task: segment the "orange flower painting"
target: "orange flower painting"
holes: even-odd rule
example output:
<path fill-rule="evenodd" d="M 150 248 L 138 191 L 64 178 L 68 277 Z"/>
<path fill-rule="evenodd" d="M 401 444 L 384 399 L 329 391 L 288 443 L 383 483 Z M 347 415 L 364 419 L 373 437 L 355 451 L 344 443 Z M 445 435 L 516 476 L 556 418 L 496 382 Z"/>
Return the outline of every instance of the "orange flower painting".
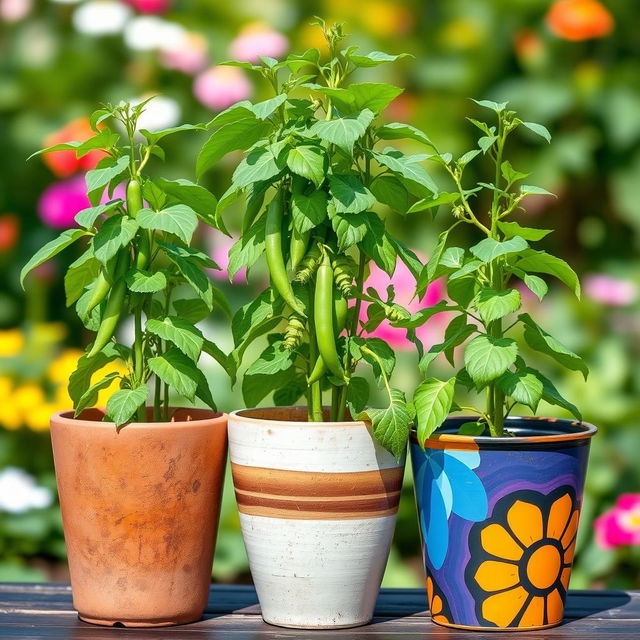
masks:
<path fill-rule="evenodd" d="M 467 583 L 476 601 L 478 618 L 499 627 L 544 627 L 556 624 L 561 620 L 573 559 L 579 514 L 579 510 L 573 489 L 563 486 L 548 496 L 527 490 L 511 494 L 497 503 L 491 518 L 475 526 L 471 536 L 472 559 L 467 568 Z"/>

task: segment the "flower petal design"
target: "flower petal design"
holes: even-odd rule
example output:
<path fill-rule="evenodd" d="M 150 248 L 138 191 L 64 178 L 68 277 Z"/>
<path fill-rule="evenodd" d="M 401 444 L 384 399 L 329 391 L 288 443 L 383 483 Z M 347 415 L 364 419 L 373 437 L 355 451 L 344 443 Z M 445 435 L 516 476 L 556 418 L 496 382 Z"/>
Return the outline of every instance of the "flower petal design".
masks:
<path fill-rule="evenodd" d="M 547 523 L 547 537 L 559 539 L 566 527 L 570 517 L 573 507 L 573 503 L 569 494 L 562 494 L 551 506 Z"/>
<path fill-rule="evenodd" d="M 533 627 L 543 625 L 544 615 L 545 599 L 542 597 L 536 596 L 531 599 L 521 618 L 519 625 L 521 627 Z"/>
<path fill-rule="evenodd" d="M 487 553 L 508 560 L 517 561 L 522 557 L 523 551 L 522 547 L 517 543 L 506 529 L 497 523 L 493 523 L 484 528 L 481 533 L 481 540 L 482 546 Z"/>
<path fill-rule="evenodd" d="M 447 452 L 447 457 L 450 458 L 456 459 L 470 469 L 476 469 L 480 464 L 480 454 L 478 450 L 452 450 Z"/>
<path fill-rule="evenodd" d="M 578 524 L 579 514 L 578 510 L 575 510 L 572 515 L 570 519 L 569 523 L 561 539 L 562 548 L 566 550 L 571 544 L 576 536 Z"/>
<path fill-rule="evenodd" d="M 489 596 L 482 604 L 482 613 L 484 618 L 500 627 L 510 626 L 513 621 L 516 617 L 528 598 L 528 592 L 521 586 Z"/>
<path fill-rule="evenodd" d="M 430 497 L 430 505 L 427 525 L 425 529 L 426 546 L 429 559 L 435 569 L 440 569 L 443 565 L 448 547 L 449 536 L 448 525 L 448 517 L 442 495 L 436 482 L 431 484 Z"/>
<path fill-rule="evenodd" d="M 479 586 L 486 591 L 494 592 L 515 586 L 519 581 L 519 572 L 517 564 L 489 560 L 482 563 L 476 572 L 475 579 Z"/>
<path fill-rule="evenodd" d="M 542 513 L 539 507 L 535 505 L 518 499 L 511 507 L 507 514 L 507 521 L 511 529 L 517 538 L 527 547 L 543 538 L 543 524 Z"/>
<path fill-rule="evenodd" d="M 486 492 L 482 483 L 475 473 L 453 456 L 446 456 L 444 469 L 446 476 L 454 487 L 452 511 L 462 518 L 475 522 L 479 522 L 487 517 L 488 503 Z"/>
<path fill-rule="evenodd" d="M 556 589 L 547 596 L 547 619 L 546 623 L 551 624 L 562 619 L 563 615 L 564 605 L 563 597 L 558 589 Z"/>

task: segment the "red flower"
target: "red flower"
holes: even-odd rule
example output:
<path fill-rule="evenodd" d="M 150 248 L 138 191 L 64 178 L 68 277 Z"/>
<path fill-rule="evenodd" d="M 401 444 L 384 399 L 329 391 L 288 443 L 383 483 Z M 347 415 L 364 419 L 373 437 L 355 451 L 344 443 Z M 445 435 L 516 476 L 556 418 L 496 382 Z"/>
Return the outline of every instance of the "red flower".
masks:
<path fill-rule="evenodd" d="M 546 18 L 548 26 L 555 35 L 570 41 L 579 41 L 604 37 L 610 34 L 614 27 L 613 17 L 606 7 L 597 0 L 559 0 L 551 6 Z"/>
<path fill-rule="evenodd" d="M 81 171 L 87 171 L 93 169 L 104 155 L 102 151 L 92 151 L 78 160 L 75 151 L 63 150 L 44 154 L 43 161 L 57 177 L 67 177 Z M 44 140 L 44 146 L 48 147 L 71 141 L 85 141 L 96 134 L 90 127 L 89 119 L 85 117 L 73 120 L 57 131 L 47 136 Z"/>

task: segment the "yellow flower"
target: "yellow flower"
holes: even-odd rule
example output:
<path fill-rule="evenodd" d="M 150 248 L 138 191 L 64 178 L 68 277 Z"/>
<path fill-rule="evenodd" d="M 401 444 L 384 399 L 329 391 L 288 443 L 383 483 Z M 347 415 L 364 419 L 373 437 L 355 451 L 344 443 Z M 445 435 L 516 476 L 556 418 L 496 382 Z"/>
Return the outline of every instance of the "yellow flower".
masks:
<path fill-rule="evenodd" d="M 10 402 L 3 402 L 0 406 L 0 425 L 8 430 L 14 430 L 18 429 L 24 425 L 23 416 L 23 412 L 14 404 Z"/>
<path fill-rule="evenodd" d="M 45 396 L 43 390 L 38 384 L 32 383 L 27 383 L 16 388 L 12 395 L 12 402 L 17 408 L 25 412 L 28 412 L 45 403 Z"/>
<path fill-rule="evenodd" d="M 44 403 L 33 408 L 32 410 L 25 412 L 25 421 L 27 426 L 34 431 L 41 432 L 50 430 L 50 418 L 52 414 L 56 412 L 57 408 L 53 403 Z"/>
<path fill-rule="evenodd" d="M 67 386 L 70 375 L 76 368 L 78 360 L 84 353 L 78 349 L 64 349 L 56 359 L 52 361 L 47 370 L 47 377 L 54 383 Z"/>
<path fill-rule="evenodd" d="M 91 384 L 94 384 L 110 373 L 115 372 L 119 373 L 121 375 L 125 375 L 127 371 L 126 367 L 119 361 L 114 361 L 106 365 L 92 376 Z M 119 382 L 118 378 L 112 382 L 110 386 L 100 391 L 98 395 L 96 406 L 101 407 L 105 406 L 111 395 L 120 388 Z"/>
<path fill-rule="evenodd" d="M 466 18 L 457 18 L 445 25 L 440 35 L 443 44 L 451 49 L 461 51 L 470 49 L 482 43 L 484 34 L 484 30 L 477 20 L 473 20 Z"/>
<path fill-rule="evenodd" d="M 70 397 L 68 392 L 68 388 L 66 384 L 62 384 L 56 388 L 54 398 L 55 412 L 69 410 L 73 408 L 73 402 Z"/>
<path fill-rule="evenodd" d="M 9 398 L 11 393 L 13 389 L 13 380 L 8 376 L 0 376 L 0 405 L 4 403 L 1 402 Z"/>
<path fill-rule="evenodd" d="M 22 350 L 25 343 L 25 339 L 22 330 L 16 328 L 0 331 L 0 357 L 12 357 L 18 355 Z"/>

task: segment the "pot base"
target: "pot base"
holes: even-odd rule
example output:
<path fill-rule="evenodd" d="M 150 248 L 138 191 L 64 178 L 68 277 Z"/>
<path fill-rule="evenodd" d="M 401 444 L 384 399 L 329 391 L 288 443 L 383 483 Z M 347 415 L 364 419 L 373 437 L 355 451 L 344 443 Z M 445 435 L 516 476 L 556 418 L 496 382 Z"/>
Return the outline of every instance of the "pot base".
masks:
<path fill-rule="evenodd" d="M 355 628 L 367 625 L 371 622 L 372 618 L 370 618 L 364 621 L 348 624 L 338 624 L 316 625 L 300 625 L 270 621 L 263 617 L 264 622 L 272 626 L 275 626 L 281 628 L 314 630 L 334 630 Z"/>
<path fill-rule="evenodd" d="M 103 619 L 92 618 L 78 613 L 79 619 L 83 622 L 97 626 L 110 627 L 139 628 L 146 628 L 165 627 L 183 625 L 196 622 L 202 619 L 201 615 L 193 616 L 195 615 L 173 618 L 169 620 L 147 621 L 139 621 L 133 620 L 127 621 L 123 620 Z"/>
<path fill-rule="evenodd" d="M 462 625 L 440 621 L 432 618 L 432 622 L 437 625 L 442 627 L 470 631 L 499 633 L 504 632 L 523 632 L 544 630 L 560 626 L 563 622 L 563 620 L 545 625 L 526 627 L 496 627 L 474 626 Z"/>

